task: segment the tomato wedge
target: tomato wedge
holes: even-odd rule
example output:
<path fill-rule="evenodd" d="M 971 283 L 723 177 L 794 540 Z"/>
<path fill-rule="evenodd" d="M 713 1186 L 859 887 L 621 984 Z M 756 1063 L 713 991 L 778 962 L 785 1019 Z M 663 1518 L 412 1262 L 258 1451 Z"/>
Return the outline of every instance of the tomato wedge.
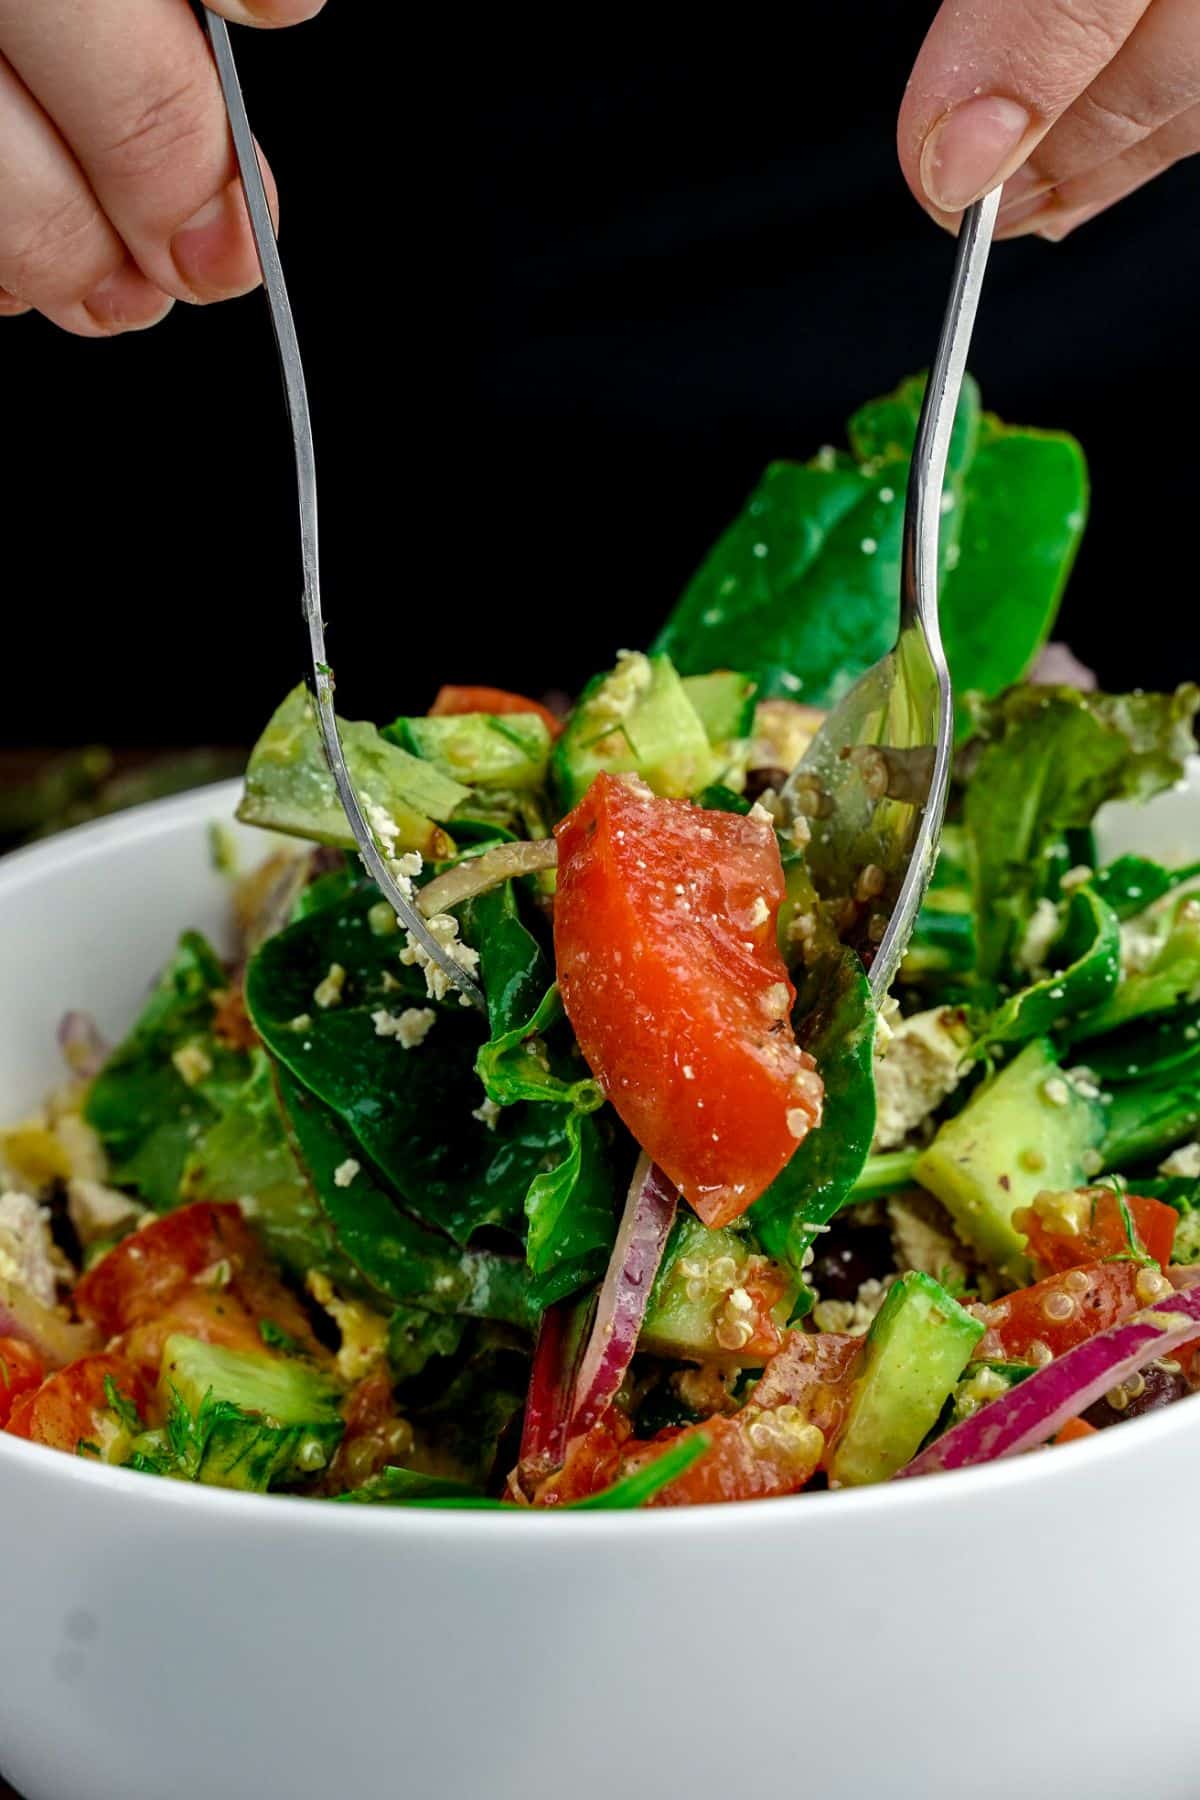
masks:
<path fill-rule="evenodd" d="M 1170 1260 L 1178 1217 L 1173 1208 L 1153 1198 L 1130 1195 L 1123 1200 L 1110 1188 L 1096 1187 L 1065 1193 L 1043 1192 L 1013 1221 L 1028 1239 L 1029 1253 L 1041 1271 L 1050 1273 L 1142 1250 L 1164 1268 Z M 1135 1243 L 1129 1243 L 1129 1224 L 1133 1228 Z"/>
<path fill-rule="evenodd" d="M 832 1449 L 846 1419 L 866 1339 L 841 1333 L 792 1331 L 781 1350 L 767 1364 L 751 1398 L 759 1407 L 772 1408 L 785 1404 L 798 1408 L 809 1422 L 817 1426 L 825 1439 L 825 1459 Z"/>
<path fill-rule="evenodd" d="M 975 1359 L 997 1359 L 1043 1363 L 1128 1317 L 1157 1298 L 1146 1279 L 1162 1281 L 1157 1271 L 1131 1261 L 1096 1263 L 1059 1272 L 1031 1286 L 1007 1295 L 982 1311 L 987 1330 L 975 1348 Z"/>
<path fill-rule="evenodd" d="M 124 1426 L 111 1406 L 106 1383 L 110 1380 L 122 1398 L 131 1402 L 144 1417 L 150 1395 L 140 1375 L 123 1357 L 111 1354 L 95 1354 L 80 1359 L 49 1376 L 36 1390 L 22 1395 L 13 1407 L 7 1428 L 11 1434 L 74 1454 L 82 1447 L 103 1458 L 114 1442 L 128 1437 Z"/>
<path fill-rule="evenodd" d="M 242 1321 L 267 1318 L 307 1347 L 313 1347 L 311 1328 L 304 1311 L 267 1264 L 259 1246 L 236 1205 L 198 1202 L 170 1213 L 119 1242 L 75 1286 L 75 1304 L 81 1316 L 97 1324 L 108 1339 L 168 1318 L 194 1284 L 224 1299 L 230 1332 L 212 1339 L 242 1348 Z M 220 1302 L 191 1297 L 177 1316 L 214 1317 Z M 139 1349 L 139 1360 L 145 1360 L 149 1350 Z M 184 1329 L 191 1329 L 183 1322 L 167 1328 Z"/>
<path fill-rule="evenodd" d="M 465 686 L 445 685 L 440 688 L 428 716 L 449 716 L 476 713 L 499 715 L 523 713 L 537 715 L 543 720 L 552 736 L 558 736 L 565 723 L 542 704 L 510 691 L 486 686 Z"/>
<path fill-rule="evenodd" d="M 789 1015 L 795 994 L 776 942 L 776 917 L 785 886 L 773 825 L 765 815 L 738 816 L 654 796 L 640 782 L 601 773 L 573 812 L 558 825 L 559 865 L 554 927 L 557 968 L 563 1001 L 585 1059 L 629 1130 L 709 1226 L 722 1226 L 743 1212 L 771 1183 L 821 1116 L 822 1086 L 811 1057 L 795 1042 Z"/>
<path fill-rule="evenodd" d="M 0 1339 L 0 1429 L 6 1425 L 14 1406 L 21 1396 L 38 1388 L 45 1376 L 45 1370 L 40 1357 L 34 1348 L 21 1340 L 4 1337 Z"/>
<path fill-rule="evenodd" d="M 622 1477 L 645 1467 L 667 1448 L 703 1433 L 711 1446 L 677 1478 L 658 1491 L 646 1504 L 652 1507 L 713 1503 L 777 1497 L 799 1491 L 817 1470 L 825 1447 L 822 1432 L 803 1416 L 802 1408 L 786 1403 L 765 1410 L 750 1402 L 737 1415 L 715 1418 L 663 1435 L 647 1444 L 636 1446 L 621 1459 Z"/>

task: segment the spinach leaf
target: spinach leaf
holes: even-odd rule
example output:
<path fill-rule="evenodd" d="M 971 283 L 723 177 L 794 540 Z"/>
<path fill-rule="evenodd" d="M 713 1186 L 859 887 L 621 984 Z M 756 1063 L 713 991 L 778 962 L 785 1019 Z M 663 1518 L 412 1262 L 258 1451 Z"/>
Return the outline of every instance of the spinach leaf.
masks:
<path fill-rule="evenodd" d="M 599 1276 L 605 1267 L 615 1231 L 616 1190 L 602 1133 L 591 1115 L 605 1102 L 601 1087 L 581 1068 L 570 1032 L 553 1030 L 563 1022 L 562 1004 L 546 957 L 520 918 L 511 881 L 472 901 L 464 910 L 468 937 L 483 948 L 481 968 L 489 1010 L 490 1038 L 481 1048 L 475 1065 L 490 1101 L 502 1107 L 539 1102 L 539 1117 L 553 1106 L 558 1154 L 549 1146 L 545 1163 L 526 1191 L 527 1255 L 538 1305 L 547 1306 Z"/>
<path fill-rule="evenodd" d="M 1200 864 L 1194 864 L 1182 869 L 1170 870 L 1149 859 L 1133 854 L 1119 857 L 1094 877 L 1093 885 L 1121 920 L 1126 920 L 1140 913 L 1175 887 L 1200 875 Z"/>
<path fill-rule="evenodd" d="M 299 921 L 264 945 L 248 969 L 246 989 L 250 1014 L 272 1053 L 300 1084 L 329 1107 L 408 1213 L 465 1247 L 479 1228 L 493 1225 L 521 1237 L 530 1218 L 529 1259 L 540 1305 L 601 1274 L 611 1245 L 617 1196 L 602 1135 L 586 1116 L 604 1096 L 578 1065 L 569 1032 L 554 1030 L 560 1011 L 548 962 L 518 913 L 511 883 L 478 898 L 464 912 L 466 931 L 478 947 L 492 1035 L 481 1045 L 478 1021 L 451 996 L 432 1006 L 436 1021 L 423 1042 L 409 1051 L 377 1029 L 380 1016 L 429 1005 L 421 972 L 398 963 L 398 935 L 371 928 L 378 891 L 364 883 L 351 895 Z M 345 971 L 339 1004 L 321 1010 L 313 991 L 335 963 Z M 338 1228 L 343 1247 L 360 1268 L 364 1262 Z M 489 1120 L 478 1077 L 498 1112 Z"/>
<path fill-rule="evenodd" d="M 1095 892 L 1086 886 L 1071 894 L 1062 928 L 1050 951 L 1056 971 L 1011 995 L 984 1024 L 973 1054 L 985 1056 L 993 1045 L 1019 1043 L 1048 1033 L 1064 1020 L 1077 1016 L 1104 1002 L 1116 989 L 1120 968 L 1120 930 L 1115 914 Z"/>
<path fill-rule="evenodd" d="M 283 700 L 251 753 L 238 818 L 246 822 L 354 851 L 356 846 L 323 753 L 311 699 L 304 686 L 298 686 Z M 453 855 L 453 843 L 434 821 L 446 821 L 470 790 L 429 763 L 386 741 L 373 724 L 338 720 L 352 782 L 367 808 L 381 807 L 395 828 L 397 849 L 418 851 L 429 860 Z"/>
<path fill-rule="evenodd" d="M 374 1504 L 404 1504 L 454 1501 L 480 1507 L 501 1507 L 504 1503 L 487 1499 L 465 1482 L 395 1466 L 387 1466 L 360 1486 L 336 1497 L 340 1503 Z"/>
<path fill-rule="evenodd" d="M 876 1017 L 867 978 L 855 953 L 843 949 L 818 964 L 801 984 L 792 1016 L 798 1040 L 814 1057 L 826 1088 L 822 1124 L 805 1138 L 778 1177 L 749 1210 L 748 1217 L 767 1251 L 800 1274 L 804 1255 L 820 1229 L 844 1202 L 866 1164 L 875 1128 L 875 1091 L 872 1065 Z M 811 1290 L 801 1289 L 801 1305 L 811 1304 Z"/>
<path fill-rule="evenodd" d="M 904 497 L 925 378 L 912 376 L 892 394 L 861 408 L 848 427 L 852 454 L 825 451 L 808 464 L 775 463 L 691 581 L 653 647 L 668 652 L 684 675 L 721 667 L 745 669 L 758 680 L 762 697 L 784 694 L 818 705 L 829 705 L 895 642 Z M 1048 634 L 1085 520 L 1087 487 L 1083 453 L 1070 437 L 1006 427 L 980 410 L 978 389 L 965 383 L 948 464 L 947 508 L 942 535 L 942 624 L 957 690 L 994 693 L 1023 674 Z"/>
<path fill-rule="evenodd" d="M 337 1115 L 413 1215 L 464 1244 L 482 1224 L 519 1229 L 525 1193 L 546 1150 L 542 1137 L 522 1135 L 520 1120 L 499 1122 L 494 1132 L 473 1116 L 481 1101 L 474 1065 L 480 1032 L 475 1016 L 452 996 L 439 1003 L 428 1002 L 422 971 L 398 962 L 401 939 L 393 929 L 373 929 L 372 910 L 379 902 L 378 890 L 364 882 L 349 896 L 297 922 L 264 944 L 247 968 L 246 995 L 249 1013 L 273 1056 Z M 381 1018 L 431 1006 L 436 1019 L 425 1040 L 410 1050 L 376 1028 Z M 346 971 L 339 1003 L 321 1009 L 313 996 L 334 965 Z"/>
<path fill-rule="evenodd" d="M 463 1317 L 436 1314 L 412 1305 L 402 1304 L 395 1308 L 388 1322 L 388 1363 L 396 1383 L 406 1382 L 420 1375 L 434 1359 L 452 1356 L 460 1349 L 466 1324 Z"/>
<path fill-rule="evenodd" d="M 1131 1081 L 1166 1072 L 1194 1058 L 1200 1046 L 1200 1002 L 1177 1008 L 1160 1017 L 1152 1017 L 1143 1023 L 1135 1023 L 1100 1039 L 1089 1042 L 1085 1053 L 1088 1068 L 1103 1086 Z"/>
<path fill-rule="evenodd" d="M 1156 953 L 1144 969 L 1127 974 L 1110 998 L 1076 1026 L 1074 1042 L 1081 1043 L 1141 1019 L 1172 1011 L 1182 1002 L 1200 1001 L 1200 906 L 1193 900 L 1182 901 Z"/>
<path fill-rule="evenodd" d="M 429 1312 L 486 1317 L 529 1328 L 536 1320 L 525 1271 L 519 1260 L 486 1251 L 464 1250 L 403 1212 L 371 1167 L 361 1162 L 349 1182 L 337 1178 L 358 1147 L 340 1120 L 283 1067 L 278 1074 L 280 1092 L 299 1152 L 310 1174 L 341 1251 L 377 1291 L 396 1303 L 416 1305 Z"/>
<path fill-rule="evenodd" d="M 219 1045 L 212 1031 L 214 1002 L 227 985 L 226 973 L 215 951 L 199 933 L 186 932 L 128 1037 L 114 1052 L 91 1087 L 84 1116 L 96 1130 L 113 1165 L 113 1181 L 136 1191 L 161 1211 L 177 1205 L 185 1166 L 197 1140 L 219 1117 L 230 1095 L 244 1083 L 250 1066 L 246 1055 Z"/>
<path fill-rule="evenodd" d="M 963 802 L 967 860 L 973 896 L 980 977 L 989 981 L 1003 972 L 1033 911 L 1043 857 L 1066 829 L 1087 826 L 1103 801 L 1120 796 L 1146 797 L 1179 780 L 1193 741 L 1191 725 L 1200 690 L 1184 686 L 1174 695 L 1089 696 L 1065 687 L 1017 687 L 990 706 L 975 709 L 979 739 Z"/>
<path fill-rule="evenodd" d="M 1113 1087 L 1106 1111 L 1106 1132 L 1101 1147 L 1105 1171 L 1131 1169 L 1157 1158 L 1178 1145 L 1200 1135 L 1200 1050 L 1189 1060 L 1139 1081 L 1132 1081 Z"/>

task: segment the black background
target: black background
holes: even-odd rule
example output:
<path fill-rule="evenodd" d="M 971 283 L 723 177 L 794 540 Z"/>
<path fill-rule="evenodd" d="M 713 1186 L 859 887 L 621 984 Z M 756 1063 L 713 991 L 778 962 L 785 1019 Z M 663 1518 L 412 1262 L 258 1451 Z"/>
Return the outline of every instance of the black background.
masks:
<path fill-rule="evenodd" d="M 895 107 L 933 5 L 843 2 L 788 36 L 761 16 L 662 37 L 586 12 L 560 40 L 541 26 L 404 19 L 399 10 L 335 4 L 316 24 L 283 34 L 236 34 L 252 112 L 283 188 L 283 240 L 309 371 L 321 463 L 325 595 L 344 711 L 374 717 L 426 705 L 439 679 L 488 680 L 534 692 L 575 685 L 620 645 L 645 643 L 691 569 L 770 457 L 811 454 L 863 399 L 929 360 L 944 299 L 952 248 L 908 198 L 894 158 Z M 214 309 L 179 308 L 159 330 L 107 343 L 76 342 L 29 317 L 0 326 L 6 512 L 2 576 L 9 644 L 2 733 L 9 746 L 103 740 L 117 745 L 248 741 L 303 665 L 289 453 L 263 302 L 259 296 Z M 1200 231 L 1196 166 L 1187 164 L 1060 247 L 1033 240 L 997 247 L 972 360 L 989 404 L 1013 421 L 1073 428 L 1092 457 L 1094 519 L 1065 610 L 1065 631 L 1110 685 L 1170 685 L 1199 666 L 1193 594 L 1195 327 Z"/>

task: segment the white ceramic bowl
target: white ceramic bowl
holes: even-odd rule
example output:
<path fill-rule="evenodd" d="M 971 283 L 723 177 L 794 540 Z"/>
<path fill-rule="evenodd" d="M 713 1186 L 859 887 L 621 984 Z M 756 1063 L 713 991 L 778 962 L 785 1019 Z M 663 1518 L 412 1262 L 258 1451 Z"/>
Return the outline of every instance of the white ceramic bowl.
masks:
<path fill-rule="evenodd" d="M 480 1800 L 717 1800 L 802 1795 L 828 1800 L 935 1800 L 981 1796 L 1103 1800 L 1135 1790 L 1162 1800 L 1194 1800 L 1200 1789 L 1195 1643 L 1185 1574 L 1200 1485 L 1200 1405 L 1188 1402 L 1076 1445 L 985 1470 L 878 1489 L 674 1513 L 514 1516 L 355 1508 L 189 1487 L 103 1468 L 0 1435 L 0 1766 L 31 1800 L 308 1800 L 349 1795 Z M 0 863 L 0 1113 L 16 1116 L 58 1077 L 54 1024 L 69 1005 L 89 1007 L 111 1033 L 120 1032 L 184 925 L 220 933 L 226 896 L 208 864 L 205 824 L 230 813 L 234 790 L 216 788 L 83 828 Z"/>

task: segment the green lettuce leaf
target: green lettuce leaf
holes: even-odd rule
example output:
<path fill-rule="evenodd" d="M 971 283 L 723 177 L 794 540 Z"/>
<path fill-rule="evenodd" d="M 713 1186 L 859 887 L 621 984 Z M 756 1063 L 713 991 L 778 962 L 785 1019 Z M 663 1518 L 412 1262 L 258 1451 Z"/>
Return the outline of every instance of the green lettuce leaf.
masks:
<path fill-rule="evenodd" d="M 977 973 L 987 982 L 1004 974 L 1033 911 L 1047 854 L 1066 830 L 1088 826 L 1101 803 L 1117 797 L 1144 798 L 1178 781 L 1194 741 L 1191 728 L 1200 690 L 1183 686 L 1173 695 L 1088 696 L 1070 688 L 1025 686 L 1012 689 L 993 704 L 976 708 L 975 721 L 978 734 L 965 793 L 966 861 L 972 888 L 978 951 Z"/>
<path fill-rule="evenodd" d="M 162 1211 L 178 1204 L 183 1173 L 198 1138 L 219 1119 L 232 1094 L 246 1082 L 250 1064 L 245 1053 L 224 1048 L 212 1034 L 214 998 L 229 984 L 219 956 L 199 933 L 186 932 L 127 1038 L 113 1053 L 91 1087 L 84 1114 L 98 1134 L 113 1166 L 113 1181 L 137 1192 L 152 1206 Z"/>
<path fill-rule="evenodd" d="M 849 426 L 851 454 L 823 452 L 809 464 L 773 463 L 739 517 L 714 547 L 692 579 L 653 647 L 669 653 L 683 675 L 724 667 L 746 670 L 758 680 L 762 697 L 783 694 L 819 706 L 833 704 L 865 669 L 893 646 L 897 630 L 904 496 L 925 378 L 912 376 L 893 393 L 860 409 Z M 942 626 L 957 691 L 994 694 L 1023 674 L 1048 635 L 1084 525 L 1087 501 L 1086 467 L 1079 446 L 1067 436 L 1009 427 L 981 412 L 977 387 L 969 379 L 964 388 L 949 458 L 942 540 Z"/>
<path fill-rule="evenodd" d="M 1120 927 L 1113 910 L 1088 886 L 1074 891 L 1066 905 L 1064 923 L 1049 952 L 1054 971 L 1010 996 L 984 1024 L 975 1047 L 975 1056 L 984 1056 L 997 1044 L 1015 1044 L 1049 1033 L 1066 1020 L 1075 1018 L 1108 1000 L 1117 986 L 1120 969 Z"/>
<path fill-rule="evenodd" d="M 813 1055 L 826 1088 L 822 1124 L 805 1138 L 778 1177 L 749 1210 L 748 1217 L 766 1250 L 800 1275 L 805 1253 L 821 1229 L 845 1201 L 866 1164 L 875 1130 L 875 1096 L 873 1061 L 876 1015 L 866 975 L 854 951 L 841 950 L 812 969 L 798 990 L 793 1017 L 798 1042 Z M 811 1290 L 801 1289 L 801 1309 L 811 1302 Z"/>
<path fill-rule="evenodd" d="M 1127 974 L 1112 994 L 1074 1029 L 1074 1042 L 1083 1043 L 1138 1021 L 1173 1011 L 1183 1003 L 1200 1002 L 1200 906 L 1193 900 L 1185 900 L 1178 906 L 1174 919 L 1163 919 L 1164 932 L 1160 946 L 1145 968 Z"/>

